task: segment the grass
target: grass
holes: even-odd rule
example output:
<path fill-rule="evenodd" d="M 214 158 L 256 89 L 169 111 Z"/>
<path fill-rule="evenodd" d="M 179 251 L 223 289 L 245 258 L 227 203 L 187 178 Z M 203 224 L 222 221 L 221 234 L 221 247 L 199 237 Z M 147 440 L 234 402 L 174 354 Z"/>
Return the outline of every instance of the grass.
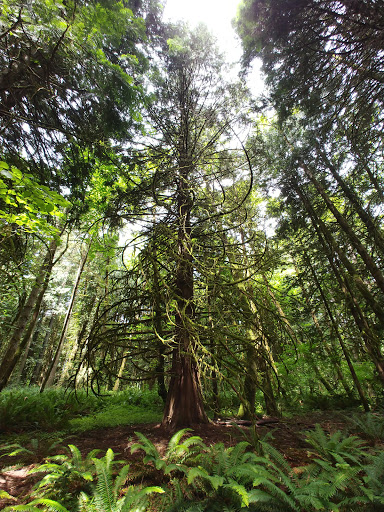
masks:
<path fill-rule="evenodd" d="M 99 428 L 114 427 L 121 425 L 129 425 L 134 424 L 159 422 L 161 419 L 162 413 L 161 409 L 157 408 L 150 410 L 141 406 L 129 405 L 130 406 L 120 405 L 113 405 L 99 412 L 80 418 L 76 418 L 69 420 L 69 426 L 68 430 L 72 433 L 74 432 L 78 433 Z"/>
<path fill-rule="evenodd" d="M 81 432 L 88 430 L 137 423 L 147 423 L 159 421 L 161 417 L 162 403 L 155 390 L 142 390 L 137 387 L 128 388 L 122 391 L 106 394 L 100 397 L 81 391 L 75 394 L 60 388 L 52 388 L 40 394 L 38 388 L 27 388 L 11 388 L 3 390 L 0 394 L 0 433 L 5 433 L 7 438 L 14 433 L 22 434 L 28 432 L 34 432 L 40 435 L 45 432 L 60 431 L 60 435 L 68 433 Z"/>

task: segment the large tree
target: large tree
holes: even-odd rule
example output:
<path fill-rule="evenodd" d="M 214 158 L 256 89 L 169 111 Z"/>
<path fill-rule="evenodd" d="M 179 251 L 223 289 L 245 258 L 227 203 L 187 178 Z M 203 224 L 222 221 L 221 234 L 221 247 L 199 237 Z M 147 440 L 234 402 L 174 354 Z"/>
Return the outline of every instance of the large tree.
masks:
<path fill-rule="evenodd" d="M 143 379 L 156 375 L 164 395 L 164 362 L 171 358 L 168 370 L 169 384 L 163 420 L 165 426 L 175 427 L 208 421 L 204 408 L 199 373 L 199 359 L 203 351 L 205 314 L 208 308 L 206 302 L 202 310 L 201 289 L 218 258 L 225 258 L 223 229 L 221 219 L 237 209 L 250 191 L 249 170 L 245 156 L 240 149 L 232 130 L 239 121 L 244 99 L 244 90 L 240 84 L 228 84 L 223 76 L 224 64 L 211 38 L 203 27 L 191 33 L 183 26 L 167 27 L 162 49 L 155 60 L 157 67 L 150 76 L 153 97 L 147 108 L 145 119 L 149 127 L 147 136 L 133 154 L 143 176 L 151 176 L 151 185 L 147 192 L 147 212 L 143 212 L 141 222 L 145 225 L 135 242 L 141 250 L 138 262 L 130 267 L 126 276 L 127 301 L 125 306 L 117 300 L 115 309 L 106 309 L 104 317 L 112 319 L 114 314 L 123 320 L 123 325 L 114 331 L 120 338 L 113 337 L 111 329 L 111 344 L 108 349 L 95 328 L 89 351 L 98 344 L 104 355 L 109 352 L 111 360 L 129 358 L 135 369 L 145 370 Z M 228 201 L 224 180 L 233 181 L 237 177 L 248 181 L 236 203 Z M 117 354 L 113 347 L 117 344 L 125 344 L 126 349 Z M 152 356 L 154 363 L 148 362 Z"/>

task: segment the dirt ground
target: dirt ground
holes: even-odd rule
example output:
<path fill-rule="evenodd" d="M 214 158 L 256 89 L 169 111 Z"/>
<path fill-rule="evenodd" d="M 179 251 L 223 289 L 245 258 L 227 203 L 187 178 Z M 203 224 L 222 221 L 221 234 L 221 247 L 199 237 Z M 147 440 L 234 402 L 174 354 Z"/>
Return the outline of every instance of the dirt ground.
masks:
<path fill-rule="evenodd" d="M 305 442 L 305 431 L 313 429 L 316 423 L 320 424 L 325 431 L 330 433 L 344 429 L 347 419 L 344 413 L 322 411 L 301 416 L 281 419 L 267 419 L 267 423 L 256 427 L 257 434 L 262 437 L 270 431 L 273 437 L 267 440 L 278 449 L 293 468 L 309 463 L 308 446 Z M 160 452 L 164 453 L 172 433 L 157 424 L 138 424 L 90 431 L 74 436 L 68 437 L 63 441 L 62 445 L 75 444 L 84 456 L 96 448 L 101 449 L 102 456 L 109 447 L 113 450 L 119 460 L 123 459 L 130 463 L 133 470 L 142 461 L 142 454 L 138 452 L 131 454 L 130 447 L 139 440 L 134 432 L 140 432 L 152 441 Z M 0 462 L 0 490 L 5 491 L 15 498 L 14 500 L 0 499 L 0 511 L 4 506 L 25 502 L 34 485 L 39 479 L 39 475 L 29 475 L 28 471 L 43 460 L 23 465 L 15 465 L 15 458 L 4 457 Z M 201 437 L 205 444 L 209 446 L 221 442 L 228 447 L 245 440 L 250 431 L 248 426 L 240 425 L 236 427 L 228 423 L 224 424 L 212 423 L 208 425 L 196 425 L 188 435 L 196 435 Z"/>

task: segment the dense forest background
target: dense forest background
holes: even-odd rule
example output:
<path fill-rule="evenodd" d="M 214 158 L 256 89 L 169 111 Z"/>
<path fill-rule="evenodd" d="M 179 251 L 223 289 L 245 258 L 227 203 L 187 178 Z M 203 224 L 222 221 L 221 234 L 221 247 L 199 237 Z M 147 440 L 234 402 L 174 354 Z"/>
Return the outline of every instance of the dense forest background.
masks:
<path fill-rule="evenodd" d="M 0 290 L 1 302 L 0 389 L 23 385 L 38 386 L 43 393 L 53 386 L 85 389 L 104 394 L 135 385 L 143 389 L 156 389 L 164 404 L 163 425 L 171 428 L 207 422 L 209 418 L 235 411 L 241 418 L 253 420 L 256 414 L 279 416 L 290 411 L 357 406 L 367 411 L 382 404 L 384 376 L 383 184 L 384 8 L 382 0 L 242 0 L 234 26 L 243 44 L 243 74 L 236 78 L 204 25 L 192 30 L 184 24 L 162 23 L 160 6 L 156 1 L 3 0 L 0 9 Z M 247 84 L 247 70 L 255 58 L 262 59 L 266 88 L 262 96 L 253 97 Z"/>

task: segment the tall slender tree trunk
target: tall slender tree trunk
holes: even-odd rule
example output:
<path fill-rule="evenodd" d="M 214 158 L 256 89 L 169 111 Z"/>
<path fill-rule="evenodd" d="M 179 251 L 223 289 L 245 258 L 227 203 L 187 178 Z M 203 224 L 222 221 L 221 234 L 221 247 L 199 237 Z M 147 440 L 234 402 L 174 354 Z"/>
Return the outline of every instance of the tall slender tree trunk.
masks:
<path fill-rule="evenodd" d="M 369 411 L 370 409 L 369 405 L 359 379 L 356 372 L 348 350 L 341 335 L 332 311 L 323 289 L 311 264 L 310 266 L 311 270 L 316 286 L 318 289 L 329 318 L 340 345 L 342 351 L 347 364 L 351 374 L 351 376 L 365 411 Z M 307 264 L 310 264 L 309 259 Z"/>
<path fill-rule="evenodd" d="M 257 389 L 262 386 L 258 382 L 258 376 L 260 372 L 259 357 L 255 345 L 256 341 L 254 338 L 254 333 L 252 330 L 248 330 L 249 343 L 245 351 L 245 357 L 244 364 L 245 368 L 242 397 L 243 399 L 240 405 L 237 416 L 242 419 L 251 420 L 255 420 L 255 406 L 256 404 L 255 397 Z"/>
<path fill-rule="evenodd" d="M 164 404 L 166 403 L 167 393 L 165 382 L 165 346 L 163 340 L 163 320 L 161 294 L 160 277 L 158 267 L 156 243 L 154 244 L 151 256 L 153 271 L 153 286 L 154 294 L 153 301 L 154 299 L 153 313 L 154 317 L 153 320 L 156 338 L 157 352 L 157 362 L 155 370 L 156 372 L 157 388 L 158 394 L 161 398 Z"/>
<path fill-rule="evenodd" d="M 334 342 L 332 336 L 329 341 L 328 341 L 321 327 L 316 314 L 311 305 L 307 291 L 301 278 L 299 278 L 300 287 L 307 305 L 311 312 L 311 316 L 321 341 L 321 346 L 324 350 L 330 359 L 336 372 L 337 376 L 341 383 L 348 397 L 352 399 L 353 398 L 353 394 L 340 367 L 339 358 L 337 354 Z M 314 369 L 320 381 L 331 395 L 334 394 L 335 390 L 322 376 L 316 365 L 314 364 Z M 299 275 L 298 269 L 296 268 L 297 275 Z M 330 342 L 331 346 L 328 346 Z"/>
<path fill-rule="evenodd" d="M 29 337 L 28 341 L 24 350 L 23 349 L 23 354 L 18 365 L 12 373 L 11 378 L 12 382 L 18 384 L 23 381 L 25 376 L 24 373 L 27 361 L 31 352 L 32 345 L 35 337 L 36 337 L 36 330 L 35 328 Z M 41 318 L 41 313 L 39 317 Z M 41 324 L 41 319 L 40 321 Z"/>
<path fill-rule="evenodd" d="M 263 279 L 264 283 L 273 302 L 287 331 L 293 340 L 298 344 L 302 343 L 300 339 L 296 335 L 293 329 L 280 304 L 272 290 L 265 275 L 263 275 Z M 311 353 L 308 356 L 308 362 L 311 367 L 314 371 L 316 373 L 317 377 L 327 391 L 332 395 L 334 391 L 332 387 L 328 382 L 322 375 L 319 368 L 317 366 Z M 302 283 L 300 279 L 300 285 L 303 291 Z"/>
<path fill-rule="evenodd" d="M 207 294 L 206 301 L 208 309 L 209 342 L 209 347 L 211 363 L 211 381 L 213 400 L 213 406 L 214 420 L 219 416 L 221 407 L 220 401 L 219 388 L 217 365 L 216 357 L 216 346 L 214 337 L 214 333 L 215 327 L 213 314 L 211 304 L 213 289 L 212 285 L 207 285 Z"/>
<path fill-rule="evenodd" d="M 8 344 L 7 348 L 0 366 L 0 390 L 2 390 L 7 384 L 12 372 L 20 358 L 29 340 L 37 321 L 42 301 L 48 285 L 53 265 L 54 257 L 57 247 L 57 241 L 52 241 L 44 258 L 43 263 L 39 269 L 37 277 L 28 297 L 15 323 L 13 333 Z"/>
<path fill-rule="evenodd" d="M 35 366 L 30 382 L 30 384 L 37 384 L 40 380 L 41 371 L 43 367 L 43 363 L 46 353 L 48 344 L 52 336 L 52 332 L 55 330 L 54 325 L 57 320 L 58 314 L 52 314 L 49 320 L 41 349 L 38 355 L 38 361 Z"/>
<path fill-rule="evenodd" d="M 118 374 L 113 387 L 113 392 L 117 392 L 119 388 L 121 379 L 123 375 L 127 359 L 128 358 L 124 355 L 122 358 Z"/>
<path fill-rule="evenodd" d="M 364 209 L 358 197 L 353 189 L 349 187 L 347 183 L 343 179 L 335 167 L 324 152 L 318 148 L 318 151 L 321 157 L 326 164 L 332 175 L 349 201 L 352 206 L 355 210 L 359 217 L 365 225 L 368 231 L 369 235 L 373 237 L 376 247 L 380 250 L 381 254 L 384 254 L 384 237 L 382 232 L 375 222 L 371 215 Z"/>
<path fill-rule="evenodd" d="M 72 348 L 71 352 L 67 355 L 65 363 L 58 382 L 58 387 L 61 387 L 70 375 L 70 371 L 73 366 L 73 362 L 79 349 L 80 344 L 82 340 L 87 329 L 88 325 L 90 321 L 89 315 L 83 323 L 81 328 L 77 335 L 77 337 L 73 347 Z M 90 315 L 90 310 L 89 313 Z"/>
<path fill-rule="evenodd" d="M 350 225 L 343 215 L 339 211 L 329 197 L 325 190 L 306 164 L 302 163 L 301 166 L 307 176 L 313 184 L 342 229 L 346 234 L 351 243 L 361 257 L 365 264 L 367 270 L 376 282 L 377 286 L 384 292 L 384 276 L 369 253 L 367 249 L 355 233 Z"/>
<path fill-rule="evenodd" d="M 70 300 L 64 321 L 63 327 L 60 336 L 54 358 L 51 363 L 41 386 L 40 392 L 43 392 L 45 388 L 53 385 L 54 380 L 59 362 L 61 353 L 63 346 L 70 319 L 72 314 L 73 308 L 77 294 L 78 289 L 81 278 L 88 256 L 91 245 L 91 242 L 89 242 L 80 262 Z"/>
<path fill-rule="evenodd" d="M 348 282 L 348 280 L 340 278 L 339 281 L 346 300 L 346 302 L 351 312 L 363 340 L 368 353 L 375 366 L 382 384 L 384 384 L 384 359 L 381 353 L 380 341 L 372 330 L 367 319 L 362 310 Z"/>
<path fill-rule="evenodd" d="M 307 197 L 297 183 L 294 183 L 295 188 L 307 211 L 312 222 L 314 228 L 320 241 L 324 238 L 324 239 L 329 247 L 328 255 L 328 260 L 332 259 L 333 255 L 337 255 L 358 289 L 360 293 L 375 314 L 380 324 L 384 324 L 384 309 L 371 292 L 366 284 L 359 275 L 355 267 L 346 255 L 322 220 L 317 215 Z M 332 255 L 329 254 L 331 250 Z"/>
<path fill-rule="evenodd" d="M 379 315 L 381 308 L 375 299 L 361 279 L 357 279 L 356 271 L 339 247 L 329 231 L 321 220 L 316 215 L 307 198 L 298 187 L 300 193 L 311 219 L 320 241 L 325 249 L 328 260 L 336 278 L 339 282 L 349 308 L 358 328 L 362 334 L 371 358 L 377 369 L 380 380 L 384 383 L 384 360 L 380 350 L 378 341 L 372 332 L 364 316 L 359 313 L 360 307 L 356 300 L 349 283 L 346 277 L 342 277 L 333 260 L 333 250 L 338 255 L 341 262 L 349 273 L 353 275 L 355 283 L 372 308 L 382 326 L 384 317 Z"/>

